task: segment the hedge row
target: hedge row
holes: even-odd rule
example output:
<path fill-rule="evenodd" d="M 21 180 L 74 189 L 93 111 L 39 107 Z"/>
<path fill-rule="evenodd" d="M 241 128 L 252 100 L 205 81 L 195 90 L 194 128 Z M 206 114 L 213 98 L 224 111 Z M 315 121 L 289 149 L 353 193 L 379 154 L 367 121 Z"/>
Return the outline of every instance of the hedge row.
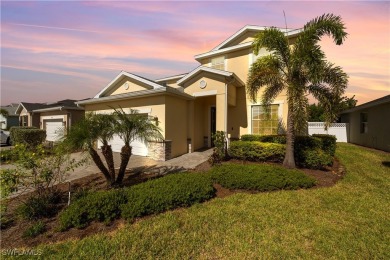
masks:
<path fill-rule="evenodd" d="M 59 218 L 61 231 L 74 227 L 80 228 L 84 227 L 94 220 L 99 221 L 109 222 L 120 216 L 128 220 L 133 220 L 134 218 L 157 213 L 176 208 L 189 206 L 193 204 L 205 201 L 215 196 L 215 192 L 210 179 L 204 174 L 182 173 L 184 174 L 174 174 L 119 190 L 97 192 L 88 194 L 74 202 L 65 210 L 61 213 Z"/>
<path fill-rule="evenodd" d="M 307 176 L 302 172 L 298 170 L 290 170 L 283 167 L 268 165 L 248 165 L 227 164 L 212 168 L 211 172 L 213 180 L 228 189 L 241 189 L 261 191 L 268 191 L 284 189 L 285 190 L 304 188 L 309 188 L 315 185 L 315 180 Z"/>
<path fill-rule="evenodd" d="M 281 144 L 269 143 L 265 143 L 254 141 L 235 141 L 231 143 L 229 149 L 229 156 L 230 156 L 236 159 L 242 160 L 257 161 L 262 162 L 267 161 L 278 162 L 282 162 L 285 154 L 285 145 Z"/>
<path fill-rule="evenodd" d="M 242 160 L 257 161 L 270 161 L 279 162 L 283 161 L 285 150 L 286 136 L 282 135 L 271 135 L 267 136 L 251 135 L 243 135 L 240 141 L 232 142 L 229 151 L 229 155 L 234 158 Z M 294 154 L 297 166 L 315 169 L 320 169 L 328 165 L 332 165 L 336 147 L 336 137 L 329 135 L 315 135 L 311 136 L 295 136 Z"/>
<path fill-rule="evenodd" d="M 13 144 L 25 144 L 30 147 L 34 147 L 44 142 L 46 138 L 46 131 L 42 129 L 34 128 L 36 127 L 20 127 L 14 126 L 10 128 L 10 138 Z"/>

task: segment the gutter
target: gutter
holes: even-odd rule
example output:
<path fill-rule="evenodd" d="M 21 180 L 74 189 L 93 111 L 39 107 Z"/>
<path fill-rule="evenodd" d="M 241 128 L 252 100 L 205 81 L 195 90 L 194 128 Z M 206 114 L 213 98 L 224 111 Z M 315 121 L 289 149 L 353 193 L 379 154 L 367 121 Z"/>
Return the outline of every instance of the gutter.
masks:
<path fill-rule="evenodd" d="M 83 108 L 77 107 L 72 107 L 62 106 L 58 106 L 60 107 L 55 107 L 40 109 L 33 110 L 32 112 L 46 112 L 55 111 L 72 110 L 84 110 Z"/>

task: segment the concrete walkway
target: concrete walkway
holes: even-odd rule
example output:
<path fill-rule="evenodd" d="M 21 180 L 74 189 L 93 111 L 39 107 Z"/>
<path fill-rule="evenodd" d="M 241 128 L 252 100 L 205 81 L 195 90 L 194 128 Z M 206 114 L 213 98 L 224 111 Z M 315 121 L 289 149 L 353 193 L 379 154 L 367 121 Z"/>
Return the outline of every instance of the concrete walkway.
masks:
<path fill-rule="evenodd" d="M 163 175 L 170 172 L 178 172 L 193 169 L 207 160 L 212 153 L 214 149 L 209 149 L 204 151 L 185 154 L 167 161 L 157 161 L 148 157 L 133 155 L 130 159 L 127 169 L 136 172 L 143 172 L 147 174 L 153 174 L 157 173 Z M 86 164 L 75 169 L 69 172 L 66 181 L 71 181 L 101 172 L 100 171 L 91 159 Z M 120 153 L 114 152 L 114 163 L 116 168 L 119 168 L 120 164 Z M 84 153 L 73 153 L 71 156 L 77 160 L 80 160 L 88 154 Z M 10 164 L 1 164 L 0 169 L 14 168 L 14 165 Z"/>

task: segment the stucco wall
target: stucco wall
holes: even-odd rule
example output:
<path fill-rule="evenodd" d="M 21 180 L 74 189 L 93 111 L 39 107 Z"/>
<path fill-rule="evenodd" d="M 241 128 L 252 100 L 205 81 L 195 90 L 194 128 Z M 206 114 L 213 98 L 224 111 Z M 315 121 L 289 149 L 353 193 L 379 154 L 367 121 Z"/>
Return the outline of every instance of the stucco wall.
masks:
<path fill-rule="evenodd" d="M 122 80 L 119 83 L 114 86 L 113 85 L 113 90 L 104 96 L 116 95 L 119 94 L 126 93 L 143 90 L 150 89 L 151 87 L 141 82 L 135 81 L 134 79 L 126 78 Z M 126 86 L 126 83 L 128 87 L 124 87 Z"/>
<path fill-rule="evenodd" d="M 388 103 L 365 109 L 363 109 L 347 114 L 343 114 L 341 118 L 341 122 L 345 123 L 349 123 L 349 138 L 348 142 L 364 146 L 382 150 L 390 152 L 390 109 L 390 103 Z M 361 133 L 360 128 L 360 113 L 368 113 L 368 133 Z"/>
<path fill-rule="evenodd" d="M 165 108 L 166 117 L 165 126 L 165 140 L 172 140 L 171 151 L 171 157 L 176 157 L 185 153 L 187 153 L 187 126 L 188 128 L 187 119 L 187 111 L 188 107 L 187 105 L 187 101 L 180 98 L 170 96 L 166 96 L 165 101 L 166 101 Z"/>

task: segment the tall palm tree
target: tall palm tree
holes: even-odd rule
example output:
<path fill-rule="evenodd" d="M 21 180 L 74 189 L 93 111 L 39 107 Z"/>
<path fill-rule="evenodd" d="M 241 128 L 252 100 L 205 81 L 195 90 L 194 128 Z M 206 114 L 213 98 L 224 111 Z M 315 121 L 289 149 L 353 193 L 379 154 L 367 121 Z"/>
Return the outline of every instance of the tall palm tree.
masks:
<path fill-rule="evenodd" d="M 346 38 L 345 27 L 340 17 L 332 14 L 325 14 L 308 22 L 295 40 L 291 42 L 287 35 L 280 30 L 273 27 L 266 29 L 258 34 L 253 44 L 253 49 L 256 55 L 262 47 L 271 53 L 260 58 L 250 67 L 247 83 L 247 90 L 252 100 L 256 101 L 257 95 L 260 89 L 264 91 L 261 98 L 262 104 L 268 107 L 280 92 L 286 91 L 288 105 L 287 128 L 286 136 L 287 140 L 285 157 L 283 165 L 290 168 L 295 168 L 294 147 L 295 134 L 307 125 L 306 107 L 308 106 L 308 94 L 313 95 L 325 108 L 325 119 L 329 124 L 336 115 L 334 108 L 334 101 L 342 95 L 347 87 L 348 77 L 341 68 L 327 61 L 326 57 L 319 44 L 321 37 L 325 35 L 333 38 L 335 44 L 341 45 Z"/>
<path fill-rule="evenodd" d="M 120 109 L 115 109 L 114 115 L 116 116 L 117 123 L 115 131 L 121 138 L 124 142 L 124 145 L 121 149 L 121 162 L 116 181 L 117 184 L 121 184 L 124 177 L 125 171 L 130 158 L 132 154 L 132 148 L 130 145 L 130 143 L 136 140 L 146 143 L 150 141 L 160 141 L 164 139 L 161 133 L 161 129 L 151 120 L 146 116 L 140 114 L 135 110 L 131 109 L 129 114 L 125 113 L 121 107 Z"/>

